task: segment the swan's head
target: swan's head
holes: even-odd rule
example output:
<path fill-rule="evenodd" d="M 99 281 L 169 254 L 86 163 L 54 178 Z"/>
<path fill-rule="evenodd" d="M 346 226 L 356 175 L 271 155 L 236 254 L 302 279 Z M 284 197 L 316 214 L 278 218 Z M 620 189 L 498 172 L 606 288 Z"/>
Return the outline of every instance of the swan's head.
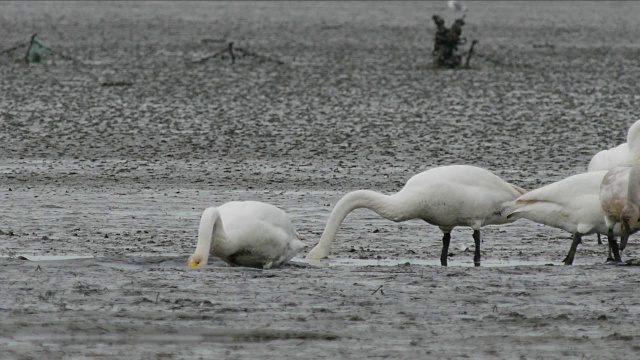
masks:
<path fill-rule="evenodd" d="M 205 266 L 207 263 L 207 259 L 201 255 L 197 253 L 193 253 L 189 258 L 187 263 L 189 267 L 194 267 Z"/>

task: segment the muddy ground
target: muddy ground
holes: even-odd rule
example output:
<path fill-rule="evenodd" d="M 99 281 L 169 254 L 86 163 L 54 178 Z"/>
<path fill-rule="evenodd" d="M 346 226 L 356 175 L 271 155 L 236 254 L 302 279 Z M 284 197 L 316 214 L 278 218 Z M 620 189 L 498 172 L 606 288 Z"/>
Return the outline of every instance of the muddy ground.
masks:
<path fill-rule="evenodd" d="M 203 269 L 186 269 L 185 260 L 193 250 L 200 213 L 205 207 L 232 200 L 251 199 L 270 202 L 286 210 L 310 249 L 318 240 L 333 205 L 348 191 L 367 188 L 387 193 L 396 192 L 411 175 L 434 166 L 459 163 L 483 166 L 528 190 L 584 171 L 592 154 L 625 141 L 626 130 L 638 118 L 640 46 L 637 21 L 640 2 L 471 2 L 463 35 L 480 40 L 470 70 L 431 70 L 433 14 L 443 15 L 449 25 L 456 16 L 443 2 L 381 2 L 257 2 L 134 2 L 0 2 L 1 49 L 9 48 L 35 34 L 54 51 L 41 64 L 25 65 L 19 60 L 24 48 L 0 56 L 0 250 L 0 338 L 1 358 L 139 358 L 150 359 L 341 358 L 606 359 L 635 358 L 640 352 L 639 267 L 603 265 L 607 250 L 590 235 L 579 248 L 574 266 L 559 266 L 571 243 L 566 232 L 525 221 L 483 229 L 483 268 L 472 268 L 473 243 L 469 229 L 454 230 L 449 268 L 438 267 L 441 231 L 418 220 L 395 224 L 362 209 L 351 214 L 342 226 L 328 262 L 310 265 L 301 258 L 285 268 L 266 271 L 227 267 L 218 261 Z M 235 47 L 280 60 L 283 64 L 254 57 L 196 61 L 219 50 L 232 40 Z M 634 235 L 624 255 L 625 260 L 640 257 L 640 243 Z M 67 260 L 61 256 L 93 256 Z"/>

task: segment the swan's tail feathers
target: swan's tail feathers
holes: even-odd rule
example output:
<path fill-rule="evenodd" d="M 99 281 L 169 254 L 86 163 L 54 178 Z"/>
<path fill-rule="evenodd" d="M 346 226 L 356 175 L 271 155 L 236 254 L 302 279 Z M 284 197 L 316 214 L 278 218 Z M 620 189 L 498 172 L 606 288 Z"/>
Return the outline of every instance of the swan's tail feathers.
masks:
<path fill-rule="evenodd" d="M 515 201 L 506 202 L 504 207 L 504 211 L 500 214 L 508 219 L 513 220 L 521 218 L 525 210 L 524 207 L 528 205 L 536 202 L 537 201 L 519 200 L 513 200 Z"/>
<path fill-rule="evenodd" d="M 506 212 L 506 219 L 515 219 L 526 218 L 536 222 L 541 222 L 534 219 L 544 218 L 549 217 L 551 213 L 559 211 L 558 205 L 551 202 L 534 199 L 528 200 L 516 199 L 513 206 L 509 211 Z"/>
<path fill-rule="evenodd" d="M 521 218 L 521 212 L 520 212 L 516 209 L 517 210 L 512 210 L 505 213 L 506 216 L 505 217 L 510 220 L 515 220 Z"/>
<path fill-rule="evenodd" d="M 510 183 L 509 185 L 510 185 L 517 191 L 521 194 L 523 194 L 527 193 L 527 190 L 524 189 L 516 185 Z"/>
<path fill-rule="evenodd" d="M 307 247 L 308 245 L 304 243 L 298 239 L 294 239 L 290 244 L 291 249 L 296 253 L 297 253 Z"/>
<path fill-rule="evenodd" d="M 503 203 L 501 207 L 500 214 L 503 217 L 507 219 L 512 219 L 512 218 L 513 213 L 517 211 L 518 207 L 518 206 L 515 200 L 511 201 L 507 201 Z M 517 217 L 513 218 L 513 219 L 517 219 Z"/>

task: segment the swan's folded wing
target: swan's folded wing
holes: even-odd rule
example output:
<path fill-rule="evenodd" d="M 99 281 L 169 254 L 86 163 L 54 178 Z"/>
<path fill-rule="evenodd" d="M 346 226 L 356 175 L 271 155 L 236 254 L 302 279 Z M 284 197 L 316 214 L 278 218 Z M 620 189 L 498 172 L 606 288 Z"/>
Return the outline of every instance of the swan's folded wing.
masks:
<path fill-rule="evenodd" d="M 518 186 L 511 183 L 508 184 L 521 194 L 523 194 L 527 193 L 527 190 L 524 189 Z"/>
<path fill-rule="evenodd" d="M 526 218 L 538 223 L 549 224 L 555 222 L 552 220 L 565 211 L 564 205 L 548 201 L 538 200 L 532 200 L 522 201 L 518 200 L 506 213 L 507 218 L 512 219 Z"/>
<path fill-rule="evenodd" d="M 584 173 L 571 176 L 562 180 L 528 192 L 516 199 L 516 205 L 524 205 L 529 203 L 542 202 L 554 203 L 568 208 L 578 198 L 585 195 L 589 196 L 593 195 L 598 196 L 600 191 L 600 185 L 607 171 L 598 171 L 596 172 Z"/>

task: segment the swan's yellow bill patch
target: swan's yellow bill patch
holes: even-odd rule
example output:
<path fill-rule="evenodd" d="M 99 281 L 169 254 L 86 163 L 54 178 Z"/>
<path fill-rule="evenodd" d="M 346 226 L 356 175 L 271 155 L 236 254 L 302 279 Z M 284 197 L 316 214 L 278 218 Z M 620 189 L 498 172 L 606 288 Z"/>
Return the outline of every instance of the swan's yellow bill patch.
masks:
<path fill-rule="evenodd" d="M 191 262 L 187 265 L 190 267 L 197 267 L 199 263 L 197 262 Z"/>

